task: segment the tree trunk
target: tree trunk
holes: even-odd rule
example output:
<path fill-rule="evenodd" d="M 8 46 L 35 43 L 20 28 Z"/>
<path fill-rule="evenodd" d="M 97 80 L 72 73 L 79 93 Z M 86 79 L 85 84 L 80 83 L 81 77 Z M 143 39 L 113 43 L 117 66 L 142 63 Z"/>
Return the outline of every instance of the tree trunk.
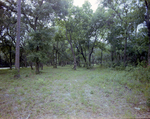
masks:
<path fill-rule="evenodd" d="M 54 44 L 53 46 L 53 69 L 55 66 L 55 61 L 54 50 Z"/>
<path fill-rule="evenodd" d="M 127 58 L 126 54 L 127 46 L 127 32 L 126 34 L 125 42 L 124 49 L 124 66 L 126 66 L 126 62 Z"/>
<path fill-rule="evenodd" d="M 16 48 L 15 61 L 15 68 L 16 68 L 18 72 L 17 77 L 20 77 L 20 60 L 19 62 L 20 54 L 20 46 L 19 48 L 20 42 L 20 26 L 21 12 L 21 0 L 18 0 L 17 5 L 17 35 Z"/>
<path fill-rule="evenodd" d="M 27 57 L 25 55 L 25 60 L 24 58 L 25 64 L 26 69 L 27 67 Z"/>
<path fill-rule="evenodd" d="M 80 53 L 78 46 L 77 48 L 77 54 L 78 52 L 77 56 L 78 54 L 77 62 L 77 66 L 80 67 L 81 67 L 80 62 L 80 55 L 79 57 Z"/>
<path fill-rule="evenodd" d="M 10 45 L 10 53 L 9 51 L 10 55 L 10 62 L 9 60 L 10 64 L 10 70 L 12 70 L 12 56 L 11 52 L 12 54 L 11 47 Z"/>
<path fill-rule="evenodd" d="M 43 63 L 40 63 L 41 70 L 43 70 Z"/>
<path fill-rule="evenodd" d="M 146 10 L 146 14 L 145 19 L 146 17 L 145 21 L 146 19 L 146 23 L 148 31 L 149 42 L 148 51 L 148 66 L 150 66 L 150 23 L 149 18 L 150 20 L 150 14 L 149 16 L 150 12 L 150 8 L 149 10 L 150 4 L 150 2 L 147 0 L 145 0 Z"/>
<path fill-rule="evenodd" d="M 150 66 L 150 35 L 149 37 L 149 42 L 148 55 L 148 66 Z M 149 34 L 150 34 L 150 33 L 149 32 Z"/>
<path fill-rule="evenodd" d="M 92 63 L 94 67 L 95 59 L 93 55 L 92 54 Z"/>
<path fill-rule="evenodd" d="M 74 54 L 73 48 L 71 48 L 73 54 L 74 60 L 74 65 L 73 69 L 76 70 L 76 65 L 77 67 L 76 61 L 75 52 Z M 71 46 L 72 47 L 72 43 Z"/>
<path fill-rule="evenodd" d="M 57 50 L 53 44 L 53 68 L 57 68 Z"/>
<path fill-rule="evenodd" d="M 89 62 L 88 60 L 89 64 L 88 62 L 88 67 L 91 67 L 91 52 L 89 55 Z"/>
<path fill-rule="evenodd" d="M 84 55 L 82 47 L 80 45 L 81 50 L 81 54 L 85 62 L 86 65 L 86 53 L 85 51 L 85 55 Z M 84 65 L 84 67 L 85 67 L 85 66 Z"/>
<path fill-rule="evenodd" d="M 89 52 L 88 64 L 87 68 L 90 68 L 91 66 L 91 57 L 93 52 L 94 46 L 93 46 L 90 53 Z"/>
<path fill-rule="evenodd" d="M 102 65 L 102 64 L 103 52 L 101 50 L 101 67 Z"/>
<path fill-rule="evenodd" d="M 37 59 L 36 64 L 36 74 L 37 74 L 41 73 L 39 71 L 39 63 Z"/>
<path fill-rule="evenodd" d="M 69 43 L 71 47 L 71 50 L 73 55 L 74 61 L 74 65 L 73 69 L 76 70 L 76 65 L 77 67 L 75 54 L 73 48 L 71 41 L 72 43 L 72 39 L 70 34 L 70 41 L 67 35 L 67 29 L 66 32 L 66 36 L 67 40 Z"/>
<path fill-rule="evenodd" d="M 33 67 L 32 62 L 29 62 L 31 69 L 32 71 L 33 69 Z"/>
<path fill-rule="evenodd" d="M 36 58 L 36 63 L 35 68 L 36 66 L 36 72 L 35 70 L 36 74 L 39 74 L 40 73 L 39 68 L 39 58 Z M 37 46 L 36 52 L 40 51 L 39 50 L 39 47 Z"/>
<path fill-rule="evenodd" d="M 114 59 L 113 53 L 115 52 L 111 51 L 111 60 L 113 63 Z"/>

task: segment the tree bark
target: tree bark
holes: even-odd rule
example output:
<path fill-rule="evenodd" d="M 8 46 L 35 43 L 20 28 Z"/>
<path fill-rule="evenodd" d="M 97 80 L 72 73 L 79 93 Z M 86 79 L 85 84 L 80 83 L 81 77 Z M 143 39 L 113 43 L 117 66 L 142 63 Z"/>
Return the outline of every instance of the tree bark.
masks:
<path fill-rule="evenodd" d="M 148 31 L 149 42 L 148 47 L 148 66 L 150 66 L 150 20 L 149 22 L 150 19 L 150 15 L 149 17 L 150 13 L 150 7 L 149 9 L 150 5 L 149 7 L 150 3 L 148 0 L 145 0 L 146 10 L 146 14 L 145 18 Z"/>
<path fill-rule="evenodd" d="M 40 73 L 39 68 L 39 58 L 37 58 L 36 61 L 36 74 L 39 74 Z M 36 52 L 40 51 L 39 50 L 39 47 L 37 46 Z"/>
<path fill-rule="evenodd" d="M 20 59 L 19 61 L 20 55 L 20 46 L 19 48 L 20 42 L 20 27 L 21 13 L 21 0 L 18 0 L 17 5 L 17 35 L 16 48 L 15 61 L 15 68 L 17 69 L 18 73 L 16 77 L 20 77 Z"/>
<path fill-rule="evenodd" d="M 75 54 L 74 52 L 72 44 L 72 39 L 70 34 L 70 41 L 67 35 L 67 28 L 66 31 L 66 36 L 67 40 L 69 43 L 71 47 L 71 50 L 73 55 L 74 61 L 74 65 L 73 69 L 76 70 L 76 65 L 77 67 Z"/>
<path fill-rule="evenodd" d="M 127 58 L 126 54 L 127 46 L 127 32 L 126 35 L 124 48 L 124 66 L 128 65 L 126 64 L 127 60 L 126 62 Z"/>
<path fill-rule="evenodd" d="M 10 62 L 9 60 L 10 64 L 10 70 L 12 70 L 12 56 L 11 45 L 10 48 L 10 53 L 9 51 L 10 55 Z"/>
<path fill-rule="evenodd" d="M 85 62 L 86 65 L 86 52 L 85 54 L 85 55 L 84 55 L 82 47 L 80 45 L 81 51 L 81 55 L 82 55 Z"/>
<path fill-rule="evenodd" d="M 53 68 L 57 68 L 57 50 L 53 44 Z"/>
<path fill-rule="evenodd" d="M 39 63 L 40 62 L 36 61 L 36 74 L 37 74 L 41 73 L 39 71 Z"/>
<path fill-rule="evenodd" d="M 101 50 L 101 67 L 102 65 L 102 64 L 103 52 Z"/>
<path fill-rule="evenodd" d="M 114 59 L 114 53 L 115 52 L 111 51 L 111 60 L 113 63 Z"/>
<path fill-rule="evenodd" d="M 58 42 L 57 40 L 56 52 L 56 65 L 55 63 L 57 69 L 58 56 Z"/>
<path fill-rule="evenodd" d="M 89 66 L 91 66 L 91 58 L 94 48 L 94 46 L 93 46 L 89 55 Z"/>
<path fill-rule="evenodd" d="M 148 66 L 150 66 L 150 37 L 149 39 L 149 43 L 148 56 Z"/>
<path fill-rule="evenodd" d="M 32 62 L 29 62 L 31 69 L 32 71 L 33 69 L 33 67 Z"/>
<path fill-rule="evenodd" d="M 88 61 L 87 68 L 91 67 L 91 56 L 93 52 L 95 45 L 95 43 L 97 39 L 97 33 L 94 41 L 93 44 L 93 45 L 91 49 L 91 52 L 90 50 L 89 41 L 88 44 L 88 51 L 89 49 Z"/>

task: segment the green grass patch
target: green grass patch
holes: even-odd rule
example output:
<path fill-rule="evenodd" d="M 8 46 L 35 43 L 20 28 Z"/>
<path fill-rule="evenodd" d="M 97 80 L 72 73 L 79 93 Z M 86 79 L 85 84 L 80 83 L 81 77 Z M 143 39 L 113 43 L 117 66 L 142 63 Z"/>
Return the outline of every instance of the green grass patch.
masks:
<path fill-rule="evenodd" d="M 8 118 L 10 114 L 12 118 L 16 118 L 21 117 L 25 118 L 28 117 L 30 111 L 30 118 L 41 117 L 45 115 L 50 115 L 49 119 L 55 116 L 58 118 L 67 117 L 76 117 L 77 115 L 85 117 L 89 114 L 90 115 L 94 115 L 107 117 L 111 117 L 120 115 L 121 117 L 137 117 L 141 115 L 147 115 L 148 108 L 145 102 L 144 105 L 139 103 L 146 101 L 150 95 L 150 86 L 149 82 L 145 82 L 141 81 L 143 77 L 139 78 L 133 75 L 135 72 L 131 70 L 127 69 L 126 71 L 120 70 L 122 71 L 103 68 L 96 67 L 91 69 L 79 68 L 75 71 L 71 69 L 71 66 L 64 67 L 59 67 L 55 69 L 51 67 L 44 67 L 44 70 L 38 76 L 32 70 L 28 68 L 24 68 L 20 69 L 21 79 L 14 79 L 15 70 L 0 70 L 0 109 L 1 111 L 0 116 L 3 118 Z M 140 114 L 137 109 L 136 111 L 134 107 L 140 108 Z M 149 79 L 146 77 L 145 81 Z M 136 113 L 136 116 L 132 114 Z"/>

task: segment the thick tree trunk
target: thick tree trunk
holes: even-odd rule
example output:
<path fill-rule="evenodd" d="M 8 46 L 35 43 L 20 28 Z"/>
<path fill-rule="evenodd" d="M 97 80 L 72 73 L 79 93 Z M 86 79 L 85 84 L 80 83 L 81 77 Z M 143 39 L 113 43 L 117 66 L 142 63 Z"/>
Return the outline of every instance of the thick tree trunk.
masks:
<path fill-rule="evenodd" d="M 19 61 L 20 55 L 20 46 L 19 48 L 20 42 L 20 27 L 21 13 L 21 0 L 18 0 L 17 5 L 17 35 L 16 48 L 15 61 L 15 68 L 16 68 L 18 72 L 17 76 L 14 77 L 20 77 L 20 59 Z"/>

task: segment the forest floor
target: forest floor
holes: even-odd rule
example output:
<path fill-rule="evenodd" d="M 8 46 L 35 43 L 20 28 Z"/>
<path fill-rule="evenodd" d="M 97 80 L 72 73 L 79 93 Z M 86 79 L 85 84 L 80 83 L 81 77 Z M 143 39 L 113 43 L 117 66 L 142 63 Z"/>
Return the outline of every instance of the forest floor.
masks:
<path fill-rule="evenodd" d="M 71 66 L 64 67 L 58 67 L 56 70 L 51 67 L 45 67 L 41 74 L 35 75 L 34 71 L 31 71 L 30 68 L 21 68 L 21 79 L 15 79 L 13 78 L 15 71 L 13 70 L 0 70 L 0 118 L 3 119 L 30 119 L 49 119 L 62 118 L 67 119 L 86 118 L 90 119 L 95 118 L 144 118 L 150 118 L 150 113 L 148 108 L 146 105 L 146 100 L 145 96 L 146 94 L 145 90 L 146 86 L 138 81 L 130 80 L 127 79 L 128 72 L 122 71 L 116 71 L 111 69 L 99 68 L 87 69 L 83 68 L 79 68 L 75 71 L 71 69 Z"/>

